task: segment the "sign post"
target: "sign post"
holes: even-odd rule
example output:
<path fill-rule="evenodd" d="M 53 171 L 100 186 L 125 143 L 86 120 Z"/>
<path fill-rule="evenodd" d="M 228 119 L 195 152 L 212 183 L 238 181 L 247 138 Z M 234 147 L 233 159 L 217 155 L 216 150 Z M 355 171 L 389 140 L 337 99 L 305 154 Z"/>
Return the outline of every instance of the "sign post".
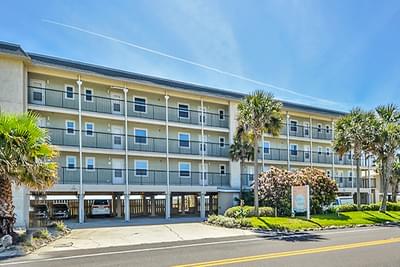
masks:
<path fill-rule="evenodd" d="M 291 189 L 291 209 L 293 218 L 297 213 L 306 213 L 307 218 L 309 221 L 310 217 L 310 200 L 309 187 L 310 186 L 307 185 L 303 186 L 292 186 Z"/>

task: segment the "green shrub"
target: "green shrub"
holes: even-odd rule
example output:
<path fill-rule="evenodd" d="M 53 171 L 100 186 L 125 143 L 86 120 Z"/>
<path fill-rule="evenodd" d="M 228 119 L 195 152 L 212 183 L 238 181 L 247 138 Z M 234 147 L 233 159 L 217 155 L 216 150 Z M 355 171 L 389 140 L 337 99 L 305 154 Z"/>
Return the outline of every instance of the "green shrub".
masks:
<path fill-rule="evenodd" d="M 247 218 L 241 218 L 237 219 L 220 215 L 210 215 L 208 218 L 208 223 L 221 226 L 223 227 L 230 228 L 250 227 L 251 225 L 251 223 L 249 219 Z"/>
<path fill-rule="evenodd" d="M 56 221 L 55 224 L 55 229 L 60 232 L 64 232 L 68 229 L 67 228 L 63 221 Z"/>
<path fill-rule="evenodd" d="M 366 205 L 361 205 L 360 210 L 365 211 L 378 211 L 380 208 L 380 204 L 374 203 Z"/>
<path fill-rule="evenodd" d="M 387 202 L 387 211 L 400 211 L 400 203 L 397 203 Z"/>
<path fill-rule="evenodd" d="M 47 229 L 43 229 L 39 231 L 38 231 L 34 233 L 33 232 L 33 237 L 39 239 L 48 239 L 50 238 L 50 234 Z"/>
<path fill-rule="evenodd" d="M 235 206 L 237 207 L 232 207 L 226 210 L 224 214 L 224 216 L 234 218 L 254 217 L 255 215 L 255 210 L 253 206 L 246 206 L 240 207 L 242 206 Z M 274 212 L 273 208 L 269 207 L 259 207 L 259 215 L 262 217 L 270 217 L 274 216 Z"/>
<path fill-rule="evenodd" d="M 355 204 L 347 204 L 345 205 L 341 205 L 337 207 L 336 208 L 336 212 L 343 212 L 358 211 L 357 205 Z"/>

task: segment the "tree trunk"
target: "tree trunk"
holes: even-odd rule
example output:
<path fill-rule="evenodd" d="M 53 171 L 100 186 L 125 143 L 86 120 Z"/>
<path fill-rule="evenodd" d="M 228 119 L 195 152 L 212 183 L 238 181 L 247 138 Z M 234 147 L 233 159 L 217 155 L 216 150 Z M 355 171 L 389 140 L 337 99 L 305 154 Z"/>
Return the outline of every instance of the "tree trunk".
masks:
<path fill-rule="evenodd" d="M 258 188 L 258 174 L 259 176 L 258 167 L 258 150 L 259 138 L 255 138 L 254 155 L 254 178 L 253 176 L 254 182 L 254 203 L 255 213 L 256 217 L 259 217 L 259 207 Z"/>
<path fill-rule="evenodd" d="M 361 201 L 360 184 L 360 158 L 359 156 L 356 160 L 356 180 L 357 198 L 357 209 L 360 210 L 361 206 Z"/>
<path fill-rule="evenodd" d="M 392 186 L 391 190 L 392 188 L 391 193 L 391 202 L 396 203 L 397 201 L 397 183 L 395 183 L 390 186 Z"/>
<path fill-rule="evenodd" d="M 384 163 L 384 160 L 382 163 L 383 169 L 382 168 L 383 185 L 383 198 L 380 210 L 382 212 L 386 212 L 387 208 L 387 201 L 388 191 L 389 179 L 391 176 L 392 170 L 391 172 L 392 165 L 393 167 L 394 155 L 393 158 L 393 160 L 391 156 L 389 156 Z"/>
<path fill-rule="evenodd" d="M 0 177 L 0 237 L 8 234 L 13 236 L 13 226 L 15 222 L 15 218 L 13 202 L 12 195 L 12 188 L 11 181 L 5 177 Z"/>
<path fill-rule="evenodd" d="M 242 173 L 244 162 L 242 159 L 240 162 L 240 194 L 239 196 L 240 202 L 243 198 L 243 188 L 242 175 L 243 171 Z"/>

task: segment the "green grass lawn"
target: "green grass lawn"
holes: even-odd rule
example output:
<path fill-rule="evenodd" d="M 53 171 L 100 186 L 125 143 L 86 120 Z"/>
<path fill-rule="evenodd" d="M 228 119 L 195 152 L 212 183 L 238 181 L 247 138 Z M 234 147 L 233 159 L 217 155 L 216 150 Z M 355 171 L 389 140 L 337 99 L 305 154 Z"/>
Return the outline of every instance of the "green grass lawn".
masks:
<path fill-rule="evenodd" d="M 251 220 L 252 226 L 256 228 L 267 229 L 276 229 L 299 230 L 307 228 L 316 228 L 334 226 L 348 226 L 362 224 L 371 224 L 387 222 L 400 222 L 400 211 L 383 213 L 376 211 L 358 211 L 356 212 L 344 212 L 339 214 L 317 215 L 312 216 L 310 220 L 299 218 L 277 217 L 259 217 L 261 218 L 252 217 Z"/>

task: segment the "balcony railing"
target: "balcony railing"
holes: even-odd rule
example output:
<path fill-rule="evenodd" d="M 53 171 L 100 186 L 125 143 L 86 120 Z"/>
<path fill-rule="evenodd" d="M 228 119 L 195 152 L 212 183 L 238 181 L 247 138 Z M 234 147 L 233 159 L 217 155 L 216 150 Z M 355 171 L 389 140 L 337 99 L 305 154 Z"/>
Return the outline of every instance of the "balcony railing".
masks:
<path fill-rule="evenodd" d="M 336 177 L 334 178 L 339 188 L 356 188 L 356 177 L 348 177 L 342 176 L 340 177 Z M 374 178 L 369 179 L 367 178 L 361 178 L 360 181 L 360 188 L 376 188 L 376 179 Z"/>
<path fill-rule="evenodd" d="M 333 158 L 332 160 L 333 155 L 331 151 L 330 153 L 324 152 L 319 152 L 315 151 L 311 152 L 310 151 L 294 150 L 289 150 L 289 155 L 290 161 L 294 162 L 298 162 L 311 163 L 311 154 L 313 163 L 332 164 Z M 288 150 L 286 149 L 269 148 L 264 150 L 264 160 L 288 161 Z M 350 165 L 353 163 L 347 154 L 345 155 L 339 161 L 339 156 L 335 154 L 335 164 Z M 259 159 L 262 159 L 262 148 L 260 147 Z M 362 167 L 366 164 L 362 163 Z"/>
<path fill-rule="evenodd" d="M 356 182 L 355 177 L 335 177 L 334 179 L 336 182 L 339 188 L 356 188 Z M 361 188 L 376 188 L 376 179 L 374 178 L 369 179 L 367 178 L 361 178 L 360 185 Z M 242 182 L 242 186 L 247 187 L 248 187 L 252 186 L 253 178 L 254 174 L 242 174 L 241 177 Z"/>
<path fill-rule="evenodd" d="M 311 133 L 313 139 L 332 140 L 332 130 L 322 129 L 324 128 L 313 127 L 301 125 L 290 125 L 289 123 L 289 135 L 295 137 L 311 138 Z M 281 132 L 280 130 L 281 135 L 287 135 L 287 126 L 286 122 L 282 122 Z"/>
<path fill-rule="evenodd" d="M 96 168 L 91 169 L 83 168 L 83 184 L 112 185 L 125 185 L 126 173 L 126 169 Z M 167 185 L 167 172 L 164 170 L 142 170 L 128 169 L 128 184 L 133 185 Z M 203 185 L 202 174 L 201 172 L 196 172 L 182 173 L 178 171 L 170 171 L 170 185 L 201 186 Z M 78 167 L 74 168 L 61 167 L 58 171 L 59 179 L 57 184 L 80 184 L 80 172 Z M 204 185 L 209 186 L 230 186 L 230 173 L 223 174 L 210 172 L 205 173 Z M 188 176 L 181 176 L 185 174 Z"/>
<path fill-rule="evenodd" d="M 28 88 L 28 103 L 31 104 L 72 109 L 78 109 L 78 105 L 79 94 L 75 93 L 67 93 L 63 91 L 30 86 Z M 81 103 L 83 111 L 87 111 L 110 114 L 121 115 L 125 115 L 124 106 L 124 100 L 117 98 L 104 97 L 92 95 L 81 94 L 82 99 Z M 130 117 L 144 118 L 148 119 L 165 121 L 166 108 L 164 106 L 145 103 L 141 103 L 132 101 L 127 101 L 127 115 Z M 178 122 L 199 125 L 201 125 L 201 111 L 187 110 L 183 112 L 179 109 L 174 107 L 169 107 L 169 120 L 172 122 Z M 204 125 L 214 127 L 228 128 L 229 124 L 229 116 L 225 113 L 221 115 L 216 113 L 204 112 Z"/>
<path fill-rule="evenodd" d="M 125 148 L 125 135 L 94 131 L 86 131 L 84 130 L 82 134 L 82 146 L 85 147 L 124 150 Z M 166 138 L 137 136 L 133 135 L 128 135 L 128 150 L 134 151 L 166 153 Z M 79 146 L 79 130 L 70 130 L 59 128 L 46 128 L 50 137 L 50 141 L 53 145 L 74 146 Z M 169 153 L 183 154 L 198 155 L 202 155 L 200 141 L 191 141 L 187 142 L 174 139 L 169 139 Z M 205 142 L 204 146 L 205 150 L 204 153 L 206 156 L 225 157 L 229 157 L 229 144 Z M 185 143 L 186 146 L 181 146 L 181 143 Z"/>

